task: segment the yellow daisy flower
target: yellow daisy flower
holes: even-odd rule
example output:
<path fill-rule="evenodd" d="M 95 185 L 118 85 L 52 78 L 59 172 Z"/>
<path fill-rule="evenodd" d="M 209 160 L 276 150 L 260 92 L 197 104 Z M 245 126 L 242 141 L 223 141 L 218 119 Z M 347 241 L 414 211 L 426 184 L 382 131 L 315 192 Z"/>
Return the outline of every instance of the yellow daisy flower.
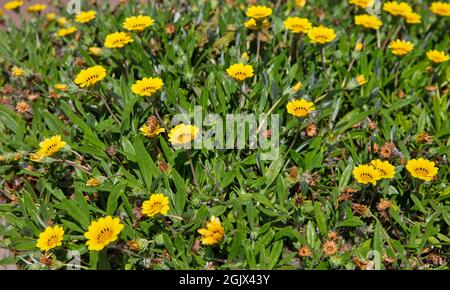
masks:
<path fill-rule="evenodd" d="M 7 10 L 14 10 L 20 8 L 23 4 L 25 2 L 21 1 L 11 1 L 7 2 L 4 6 L 4 8 Z"/>
<path fill-rule="evenodd" d="M 32 5 L 27 8 L 27 11 L 30 13 L 38 13 L 46 9 L 47 7 L 47 5 L 43 4 L 34 4 L 36 5 Z"/>
<path fill-rule="evenodd" d="M 239 81 L 242 81 L 253 76 L 254 74 L 253 68 L 251 65 L 247 65 L 240 63 L 236 64 L 232 64 L 226 71 L 228 75 Z"/>
<path fill-rule="evenodd" d="M 135 82 L 132 86 L 132 92 L 138 95 L 143 96 L 151 96 L 153 95 L 162 88 L 164 84 L 161 78 L 144 78 L 141 80 L 139 80 Z"/>
<path fill-rule="evenodd" d="M 97 66 L 91 67 L 81 71 L 77 76 L 74 82 L 82 88 L 91 86 L 102 80 L 106 75 L 106 70 L 102 66 L 98 65 Z"/>
<path fill-rule="evenodd" d="M 336 35 L 333 29 L 322 26 L 317 26 L 319 27 L 314 27 L 309 30 L 308 31 L 308 36 L 312 43 L 314 43 L 325 44 L 333 41 L 336 37 Z"/>
<path fill-rule="evenodd" d="M 355 24 L 358 25 L 362 26 L 366 28 L 369 28 L 377 30 L 382 26 L 382 21 L 377 18 L 376 16 L 367 14 L 363 14 L 365 15 L 359 15 L 355 16 Z"/>
<path fill-rule="evenodd" d="M 89 53 L 92 55 L 98 56 L 101 55 L 102 51 L 102 49 L 98 47 L 90 47 L 89 49 Z"/>
<path fill-rule="evenodd" d="M 312 26 L 312 25 L 307 18 L 293 17 L 289 17 L 284 21 L 284 25 L 286 29 L 291 31 L 295 33 L 306 33 Z"/>
<path fill-rule="evenodd" d="M 426 53 L 429 60 L 435 63 L 440 63 L 448 61 L 450 58 L 444 51 L 432 50 L 431 50 Z"/>
<path fill-rule="evenodd" d="M 412 24 L 420 24 L 421 22 L 421 15 L 417 13 L 413 12 L 409 13 L 407 13 L 404 17 L 407 23 Z"/>
<path fill-rule="evenodd" d="M 62 149 L 68 144 L 62 140 L 60 135 L 55 135 L 55 136 L 48 138 L 44 139 L 39 145 L 40 149 L 34 154 L 31 155 L 32 162 L 33 161 L 34 161 L 38 162 L 44 158 L 49 157 L 60 151 Z"/>
<path fill-rule="evenodd" d="M 189 143 L 195 139 L 199 133 L 200 129 L 192 125 L 189 125 L 181 124 L 171 129 L 168 135 L 169 139 L 169 142 L 173 145 L 177 146 L 178 145 L 185 145 Z"/>
<path fill-rule="evenodd" d="M 360 75 L 355 78 L 355 79 L 358 84 L 358 85 L 362 85 L 368 82 L 367 81 L 367 80 L 364 75 Z"/>
<path fill-rule="evenodd" d="M 393 54 L 395 55 L 402 56 L 407 54 L 414 48 L 414 44 L 408 41 L 400 40 L 394 40 L 390 42 L 389 46 L 391 49 Z"/>
<path fill-rule="evenodd" d="M 78 30 L 74 27 L 67 27 L 69 28 L 64 28 L 60 29 L 57 31 L 57 35 L 60 37 L 63 37 L 71 34 L 77 31 Z"/>
<path fill-rule="evenodd" d="M 364 48 L 364 44 L 360 42 L 357 42 L 355 46 L 354 50 L 358 52 L 362 50 Z"/>
<path fill-rule="evenodd" d="M 93 178 L 89 179 L 86 183 L 86 186 L 91 187 L 95 187 L 99 186 L 102 182 L 103 181 L 99 178 Z"/>
<path fill-rule="evenodd" d="M 95 19 L 96 17 L 96 11 L 90 10 L 91 11 L 86 11 L 80 12 L 80 13 L 76 15 L 75 20 L 76 22 L 81 23 L 87 23 Z"/>
<path fill-rule="evenodd" d="M 376 170 L 374 166 L 370 165 L 360 165 L 356 167 L 355 167 L 352 172 L 354 177 L 357 181 L 358 182 L 362 184 L 366 184 L 370 183 L 374 185 L 376 184 L 376 181 L 380 179 L 380 175 L 378 170 Z"/>
<path fill-rule="evenodd" d="M 268 7 L 259 5 L 255 6 L 251 6 L 247 9 L 246 14 L 249 17 L 254 19 L 258 21 L 260 21 L 266 18 L 272 14 L 272 9 Z"/>
<path fill-rule="evenodd" d="M 65 26 L 68 22 L 67 18 L 65 17 L 60 17 L 56 19 L 58 20 L 57 21 L 58 25 L 63 26 Z"/>
<path fill-rule="evenodd" d="M 296 83 L 292 88 L 294 92 L 298 92 L 303 86 L 302 81 L 301 83 L 300 81 Z"/>
<path fill-rule="evenodd" d="M 436 174 L 438 173 L 438 169 L 433 161 L 431 161 L 421 158 L 417 159 L 413 159 L 408 161 L 406 165 L 406 168 L 410 173 L 413 177 L 426 181 L 431 181 Z"/>
<path fill-rule="evenodd" d="M 306 0 L 296 0 L 295 3 L 297 7 L 302 8 L 305 6 L 306 2 Z"/>
<path fill-rule="evenodd" d="M 46 14 L 46 18 L 48 21 L 52 21 L 56 19 L 56 14 L 51 12 Z"/>
<path fill-rule="evenodd" d="M 442 16 L 450 16 L 450 3 L 446 3 L 441 1 L 436 1 L 438 2 L 433 2 L 430 7 L 431 12 L 437 15 Z"/>
<path fill-rule="evenodd" d="M 371 165 L 377 170 L 378 170 L 379 176 L 381 179 L 389 179 L 394 178 L 395 172 L 395 166 L 391 165 L 388 161 L 382 161 L 378 159 L 371 161 Z"/>
<path fill-rule="evenodd" d="M 255 19 L 251 18 L 249 20 L 244 23 L 244 26 L 249 29 L 252 30 L 264 29 L 270 26 L 270 24 L 266 19 L 259 23 Z"/>
<path fill-rule="evenodd" d="M 55 83 L 54 88 L 58 90 L 65 91 L 68 89 L 68 86 L 64 84 L 56 84 Z"/>
<path fill-rule="evenodd" d="M 22 69 L 16 66 L 15 65 L 12 69 L 12 75 L 15 77 L 19 77 L 24 75 L 25 73 L 26 72 Z"/>
<path fill-rule="evenodd" d="M 37 247 L 42 251 L 48 251 L 54 248 L 62 245 L 63 238 L 64 236 L 64 232 L 63 228 L 57 225 L 53 226 L 55 227 L 49 227 L 51 226 L 46 227 L 44 231 L 39 234 L 39 239 L 37 240 L 36 247 Z"/>
<path fill-rule="evenodd" d="M 368 7 L 373 5 L 374 4 L 374 0 L 349 0 L 349 4 L 352 4 L 357 6 L 361 8 L 368 8 Z"/>
<path fill-rule="evenodd" d="M 120 48 L 124 47 L 127 43 L 133 42 L 133 40 L 130 35 L 124 32 L 117 32 L 107 35 L 107 36 L 104 44 L 106 48 Z"/>
<path fill-rule="evenodd" d="M 90 225 L 87 232 L 84 233 L 85 238 L 89 240 L 85 243 L 90 251 L 100 251 L 105 248 L 109 244 L 117 240 L 119 233 L 124 229 L 124 225 L 120 223 L 120 218 L 113 218 L 110 216 L 105 216 L 107 217 L 101 218 L 97 221 L 93 221 Z"/>
<path fill-rule="evenodd" d="M 145 136 L 151 138 L 153 138 L 159 135 L 160 133 L 165 132 L 165 129 L 160 127 L 160 126 L 156 118 L 157 117 L 152 116 L 150 117 L 149 117 L 145 125 L 140 128 L 140 132 Z"/>
<path fill-rule="evenodd" d="M 163 194 L 152 194 L 149 200 L 144 201 L 142 205 L 142 214 L 147 216 L 152 217 L 158 214 L 166 215 L 168 213 L 169 209 L 169 201 L 168 197 Z"/>
<path fill-rule="evenodd" d="M 304 99 L 299 99 L 301 100 L 293 100 L 289 102 L 286 106 L 287 111 L 288 113 L 297 117 L 301 117 L 303 118 L 307 116 L 308 116 L 308 114 L 314 110 L 315 110 L 314 105 L 315 104 Z"/>
<path fill-rule="evenodd" d="M 142 31 L 146 28 L 153 25 L 154 21 L 151 17 L 147 16 L 139 15 L 140 16 L 127 17 L 123 23 L 123 27 L 129 31 Z"/>
<path fill-rule="evenodd" d="M 411 7 L 408 3 L 404 2 L 390 1 L 383 4 L 383 10 L 389 13 L 394 16 L 404 16 L 408 14 L 413 12 Z"/>
<path fill-rule="evenodd" d="M 221 224 L 220 219 L 212 215 L 209 222 L 207 222 L 206 228 L 202 228 L 198 229 L 198 233 L 202 235 L 201 241 L 203 245 L 213 245 L 219 243 L 223 238 L 224 234 L 224 230 Z"/>

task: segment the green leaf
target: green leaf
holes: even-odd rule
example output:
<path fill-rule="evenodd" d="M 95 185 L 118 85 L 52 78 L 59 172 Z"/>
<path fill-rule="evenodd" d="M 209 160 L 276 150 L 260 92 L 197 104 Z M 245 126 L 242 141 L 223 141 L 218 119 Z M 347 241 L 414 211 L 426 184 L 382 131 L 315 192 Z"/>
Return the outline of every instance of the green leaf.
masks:
<path fill-rule="evenodd" d="M 314 210 L 315 218 L 320 232 L 324 237 L 328 232 L 327 221 L 324 213 L 322 209 L 322 207 L 321 203 L 317 202 L 315 202 L 314 206 Z"/>

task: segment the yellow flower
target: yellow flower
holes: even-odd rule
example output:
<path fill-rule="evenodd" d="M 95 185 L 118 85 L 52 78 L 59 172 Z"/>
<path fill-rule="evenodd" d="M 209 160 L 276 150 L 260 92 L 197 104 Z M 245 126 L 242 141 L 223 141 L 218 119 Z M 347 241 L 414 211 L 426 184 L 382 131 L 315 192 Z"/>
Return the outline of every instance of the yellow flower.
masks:
<path fill-rule="evenodd" d="M 105 47 L 110 48 L 119 48 L 123 47 L 128 43 L 133 42 L 133 39 L 127 33 L 121 32 L 118 32 L 107 35 L 107 36 L 104 43 Z"/>
<path fill-rule="evenodd" d="M 236 64 L 234 64 L 229 67 L 226 71 L 230 76 L 239 81 L 242 81 L 253 76 L 254 74 L 253 68 L 251 65 L 247 65 L 240 63 Z"/>
<path fill-rule="evenodd" d="M 106 70 L 102 66 L 96 65 L 98 66 L 91 67 L 81 71 L 77 76 L 74 82 L 82 88 L 91 86 L 105 78 L 106 74 Z"/>
<path fill-rule="evenodd" d="M 135 82 L 132 86 L 132 92 L 138 95 L 143 96 L 151 96 L 163 87 L 163 83 L 162 79 L 158 78 L 144 78 L 141 80 L 139 80 Z"/>
<path fill-rule="evenodd" d="M 406 165 L 406 168 L 410 173 L 413 177 L 423 180 L 427 181 L 431 181 L 433 178 L 438 172 L 438 168 L 436 167 L 434 162 L 421 158 L 417 159 L 413 159 L 408 161 Z"/>
<path fill-rule="evenodd" d="M 39 234 L 39 239 L 37 240 L 36 247 L 37 247 L 42 251 L 49 251 L 49 250 L 62 245 L 63 238 L 64 234 L 64 232 L 63 228 L 57 225 L 53 226 L 55 227 L 49 227 L 51 226 L 46 227 L 44 231 Z"/>
<path fill-rule="evenodd" d="M 412 43 L 408 41 L 399 40 L 395 40 L 390 42 L 389 46 L 391 49 L 393 54 L 396 55 L 402 56 L 405 55 L 411 51 L 414 47 L 413 43 Z"/>
<path fill-rule="evenodd" d="M 266 28 L 270 26 L 270 24 L 267 20 L 267 19 L 264 20 L 260 23 L 258 23 L 255 19 L 251 18 L 249 20 L 244 23 L 245 27 L 251 30 L 265 29 Z"/>
<path fill-rule="evenodd" d="M 357 6 L 361 8 L 368 8 L 368 7 L 373 5 L 374 1 L 375 0 L 350 0 L 349 3 Z"/>
<path fill-rule="evenodd" d="M 56 14 L 51 12 L 46 14 L 46 18 L 48 21 L 52 21 L 56 19 Z"/>
<path fill-rule="evenodd" d="M 294 85 L 292 89 L 295 91 L 293 92 L 298 92 L 303 86 L 302 82 L 298 81 L 300 82 L 298 82 Z"/>
<path fill-rule="evenodd" d="M 308 116 L 308 114 L 314 110 L 315 110 L 314 105 L 314 103 L 306 101 L 305 99 L 301 99 L 299 100 L 293 100 L 289 102 L 286 106 L 287 112 L 297 117 L 301 117 L 303 118 L 307 116 Z"/>
<path fill-rule="evenodd" d="M 157 117 L 152 116 L 150 117 L 149 117 L 145 125 L 140 128 L 141 133 L 145 136 L 148 137 L 153 138 L 159 135 L 160 133 L 165 132 L 165 129 L 160 127 L 160 126 L 156 118 Z"/>
<path fill-rule="evenodd" d="M 241 57 L 242 57 L 243 60 L 248 61 L 249 60 L 249 56 L 247 52 L 244 52 Z"/>
<path fill-rule="evenodd" d="M 421 22 L 421 15 L 418 14 L 418 13 L 410 12 L 412 13 L 407 13 L 404 17 L 407 23 L 412 24 L 420 24 Z"/>
<path fill-rule="evenodd" d="M 100 185 L 102 183 L 100 179 L 98 178 L 92 178 L 90 179 L 86 182 L 86 186 L 91 187 L 96 187 Z"/>
<path fill-rule="evenodd" d="M 359 15 L 355 16 L 355 24 L 358 25 L 377 30 L 382 26 L 382 21 L 377 18 L 376 16 L 367 14 L 363 14 L 365 15 Z"/>
<path fill-rule="evenodd" d="M 202 228 L 198 229 L 198 233 L 202 235 L 201 241 L 203 245 L 213 245 L 219 243 L 222 239 L 224 235 L 224 230 L 221 224 L 220 219 L 214 216 L 211 216 L 210 221 L 207 223 L 206 228 Z"/>
<path fill-rule="evenodd" d="M 291 31 L 295 33 L 304 33 L 308 31 L 312 26 L 308 19 L 304 18 L 294 17 L 289 17 L 284 21 L 284 25 L 286 29 Z"/>
<path fill-rule="evenodd" d="M 262 20 L 266 18 L 272 14 L 272 9 L 268 7 L 264 6 L 256 5 L 258 6 L 251 6 L 247 9 L 246 14 L 249 17 L 253 18 L 258 21 Z"/>
<path fill-rule="evenodd" d="M 88 11 L 85 11 L 81 12 L 75 17 L 75 21 L 79 23 L 87 23 L 95 19 L 96 17 L 96 12 L 92 10 Z"/>
<path fill-rule="evenodd" d="M 158 214 L 166 215 L 169 210 L 169 201 L 168 197 L 163 194 L 152 194 L 149 200 L 144 201 L 143 205 L 142 206 L 142 214 L 147 216 L 152 217 Z"/>
<path fill-rule="evenodd" d="M 436 1 L 438 2 L 433 2 L 430 7 L 431 12 L 437 15 L 444 16 L 450 16 L 450 3 L 446 3 L 441 1 Z"/>
<path fill-rule="evenodd" d="M 85 238 L 89 240 L 85 243 L 90 251 L 100 251 L 112 242 L 116 241 L 120 232 L 124 229 L 124 225 L 120 223 L 120 218 L 113 218 L 110 216 L 105 216 L 107 217 L 101 218 L 97 221 L 93 221 L 90 225 L 87 232 L 84 233 Z"/>
<path fill-rule="evenodd" d="M 358 52 L 362 50 L 364 46 L 364 44 L 360 42 L 357 42 L 354 49 Z"/>
<path fill-rule="evenodd" d="M 189 125 L 181 124 L 171 129 L 168 135 L 169 139 L 169 142 L 173 145 L 184 145 L 189 143 L 196 138 L 200 130 L 200 129 L 192 125 Z"/>
<path fill-rule="evenodd" d="M 22 6 L 23 5 L 23 1 L 10 1 L 8 2 L 4 5 L 4 8 L 7 10 L 14 10 Z"/>
<path fill-rule="evenodd" d="M 427 52 L 427 56 L 429 60 L 435 63 L 440 63 L 448 61 L 450 58 L 444 51 L 432 50 L 431 50 Z"/>
<path fill-rule="evenodd" d="M 364 184 L 372 183 L 374 186 L 376 183 L 376 181 L 380 179 L 380 176 L 378 170 L 376 170 L 374 166 L 370 165 L 360 165 L 356 167 L 355 167 L 352 172 L 354 177 L 359 183 Z"/>
<path fill-rule="evenodd" d="M 67 18 L 65 17 L 59 17 L 57 20 L 58 25 L 63 26 L 65 26 L 68 22 Z"/>
<path fill-rule="evenodd" d="M 328 43 L 332 41 L 336 38 L 336 35 L 333 29 L 322 26 L 318 26 L 320 27 L 315 27 L 311 28 L 308 32 L 308 36 L 310 39 L 312 43 L 316 43 L 323 44 Z"/>
<path fill-rule="evenodd" d="M 413 12 L 411 6 L 405 2 L 390 1 L 383 4 L 383 10 L 395 16 L 404 16 L 408 14 Z"/>
<path fill-rule="evenodd" d="M 306 2 L 306 0 L 296 0 L 295 3 L 297 7 L 302 8 L 305 6 Z"/>
<path fill-rule="evenodd" d="M 43 4 L 34 4 L 36 5 L 32 5 L 27 8 L 27 11 L 31 13 L 37 13 L 42 11 L 46 9 L 47 7 L 47 5 Z"/>
<path fill-rule="evenodd" d="M 123 27 L 129 31 L 142 31 L 146 28 L 153 25 L 154 21 L 151 17 L 147 16 L 139 15 L 140 16 L 135 16 L 127 18 L 125 20 L 123 24 Z"/>
<path fill-rule="evenodd" d="M 31 155 L 32 162 L 33 161 L 34 161 L 38 162 L 44 158 L 45 157 L 49 157 L 53 155 L 59 151 L 67 145 L 67 143 L 63 141 L 62 140 L 60 135 L 55 135 L 55 136 L 48 138 L 45 139 L 39 144 L 40 148 L 36 153 Z"/>
<path fill-rule="evenodd" d="M 68 89 L 68 86 L 64 84 L 56 84 L 55 83 L 54 88 L 58 90 L 65 91 Z"/>
<path fill-rule="evenodd" d="M 66 28 L 60 29 L 57 31 L 57 35 L 60 37 L 63 37 L 71 34 L 77 31 L 78 30 L 74 27 L 70 27 Z"/>
<path fill-rule="evenodd" d="M 395 172 L 395 166 L 391 165 L 388 161 L 382 161 L 378 159 L 371 161 L 371 165 L 378 171 L 380 179 L 389 179 L 394 178 Z"/>
<path fill-rule="evenodd" d="M 360 75 L 355 78 L 357 79 L 355 79 L 358 84 L 358 85 L 362 85 L 366 83 L 367 83 L 367 81 L 364 75 Z"/>
<path fill-rule="evenodd" d="M 25 73 L 26 72 L 22 69 L 16 66 L 15 65 L 12 69 L 12 75 L 15 77 L 19 77 L 24 75 Z"/>
<path fill-rule="evenodd" d="M 89 49 L 89 53 L 92 55 L 98 56 L 101 55 L 102 51 L 102 49 L 98 47 L 90 47 Z"/>

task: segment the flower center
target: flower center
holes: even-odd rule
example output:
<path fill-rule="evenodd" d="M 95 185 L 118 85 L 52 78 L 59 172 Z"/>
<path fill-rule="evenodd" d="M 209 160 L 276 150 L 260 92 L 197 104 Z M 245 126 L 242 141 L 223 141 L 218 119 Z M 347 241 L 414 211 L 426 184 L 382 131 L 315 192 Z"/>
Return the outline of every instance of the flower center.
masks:
<path fill-rule="evenodd" d="M 423 167 L 418 167 L 420 168 L 417 168 L 413 171 L 415 171 L 417 175 L 424 176 L 428 176 L 429 174 L 429 170 Z"/>
<path fill-rule="evenodd" d="M 52 235 L 48 238 L 47 242 L 47 246 L 51 247 L 52 246 L 56 245 L 58 240 L 58 237 L 56 235 Z"/>
<path fill-rule="evenodd" d="M 142 89 L 143 92 L 152 92 L 156 91 L 156 87 L 151 85 L 149 86 L 147 86 Z"/>
<path fill-rule="evenodd" d="M 89 75 L 91 76 L 87 77 L 86 81 L 87 79 L 87 82 L 92 82 L 98 79 L 100 77 L 96 74 L 92 74 L 94 75 Z"/>
<path fill-rule="evenodd" d="M 303 116 L 306 115 L 307 115 L 308 111 L 305 107 L 295 107 L 294 110 L 295 113 Z"/>
<path fill-rule="evenodd" d="M 372 181 L 373 179 L 373 175 L 369 173 L 365 172 L 364 172 L 360 174 L 361 179 L 365 181 Z"/>
<path fill-rule="evenodd" d="M 121 44 L 125 43 L 126 41 L 126 39 L 122 38 L 118 39 L 115 39 L 113 42 L 114 45 Z"/>
<path fill-rule="evenodd" d="M 106 242 L 112 238 L 113 234 L 113 232 L 111 228 L 104 227 L 99 233 L 98 233 L 96 238 L 98 243 L 102 244 Z"/>
<path fill-rule="evenodd" d="M 177 138 L 178 142 L 182 143 L 187 142 L 191 140 L 192 136 L 190 133 L 183 133 L 179 135 L 178 136 Z"/>
<path fill-rule="evenodd" d="M 235 72 L 235 76 L 239 78 L 240 79 L 242 79 L 246 77 L 246 73 L 242 71 L 237 71 L 239 72 Z"/>

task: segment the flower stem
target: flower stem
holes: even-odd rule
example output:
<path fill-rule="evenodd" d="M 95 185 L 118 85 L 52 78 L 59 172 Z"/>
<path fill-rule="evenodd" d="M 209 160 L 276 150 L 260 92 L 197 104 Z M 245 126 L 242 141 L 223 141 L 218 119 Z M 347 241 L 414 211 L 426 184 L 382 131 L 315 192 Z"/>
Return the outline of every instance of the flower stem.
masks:
<path fill-rule="evenodd" d="M 256 61 L 259 61 L 260 55 L 260 32 L 258 29 L 257 34 L 257 48 L 256 57 Z"/>

